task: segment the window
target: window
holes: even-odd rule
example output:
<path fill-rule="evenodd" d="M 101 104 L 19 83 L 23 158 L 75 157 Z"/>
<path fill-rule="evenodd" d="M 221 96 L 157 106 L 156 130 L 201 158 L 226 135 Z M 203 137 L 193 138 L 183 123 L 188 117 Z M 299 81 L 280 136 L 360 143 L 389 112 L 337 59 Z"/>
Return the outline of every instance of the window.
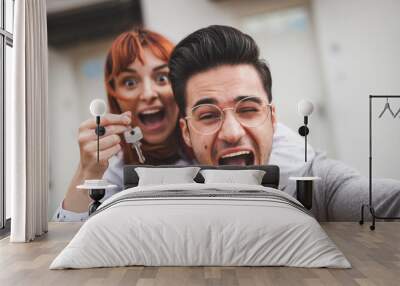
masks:
<path fill-rule="evenodd" d="M 11 71 L 13 63 L 12 53 L 13 41 L 14 2 L 15 0 L 0 0 L 0 236 L 9 231 L 10 219 L 11 214 L 10 209 L 10 195 L 6 192 L 5 183 L 5 130 L 6 126 L 5 117 L 5 104 L 6 94 L 11 93 Z"/>

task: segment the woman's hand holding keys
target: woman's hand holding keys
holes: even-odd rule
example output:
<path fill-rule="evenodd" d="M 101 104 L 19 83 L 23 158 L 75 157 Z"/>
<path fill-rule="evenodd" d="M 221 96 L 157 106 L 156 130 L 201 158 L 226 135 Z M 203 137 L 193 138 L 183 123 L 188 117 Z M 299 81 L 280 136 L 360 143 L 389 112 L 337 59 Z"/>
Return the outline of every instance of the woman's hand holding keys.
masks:
<path fill-rule="evenodd" d="M 97 178 L 101 178 L 108 166 L 108 159 L 110 158 L 121 150 L 121 146 L 120 144 L 121 140 L 119 134 L 123 134 L 125 131 L 130 130 L 131 118 L 131 112 L 129 111 L 120 114 L 106 114 L 100 118 L 100 125 L 105 127 L 105 134 L 99 138 L 99 162 L 97 162 L 97 136 L 95 131 L 96 129 L 96 119 L 92 118 L 85 121 L 80 125 L 79 130 L 78 139 L 80 151 L 80 167 L 86 179 Z"/>

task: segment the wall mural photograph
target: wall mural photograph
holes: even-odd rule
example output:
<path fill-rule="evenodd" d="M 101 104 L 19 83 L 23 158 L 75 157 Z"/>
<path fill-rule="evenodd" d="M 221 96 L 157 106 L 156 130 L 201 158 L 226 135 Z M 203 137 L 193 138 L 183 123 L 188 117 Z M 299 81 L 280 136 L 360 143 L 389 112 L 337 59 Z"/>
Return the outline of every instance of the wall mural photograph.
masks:
<path fill-rule="evenodd" d="M 106 190 L 104 199 L 124 189 L 123 165 L 237 165 L 241 166 L 273 164 L 280 166 L 280 188 L 296 197 L 296 177 L 311 177 L 318 190 L 313 196 L 318 208 L 312 211 L 321 220 L 358 220 L 361 205 L 368 195 L 368 90 L 352 97 L 345 88 L 345 82 L 355 75 L 337 65 L 347 65 L 354 69 L 352 62 L 343 60 L 345 53 L 339 39 L 321 37 L 335 30 L 319 31 L 325 20 L 317 18 L 327 8 L 321 4 L 311 6 L 306 1 L 279 5 L 256 2 L 246 9 L 238 2 L 230 3 L 198 4 L 200 9 L 215 9 L 214 13 L 224 13 L 224 20 L 212 20 L 218 15 L 211 15 L 201 23 L 193 23 L 193 28 L 179 26 L 166 15 L 159 15 L 161 2 L 124 1 L 114 3 L 106 2 L 72 8 L 54 4 L 48 6 L 49 48 L 49 87 L 52 122 L 50 126 L 51 160 L 50 218 L 63 221 L 85 220 L 88 215 L 88 206 L 92 200 L 85 191 L 75 191 L 87 180 L 105 180 L 111 187 Z M 393 163 L 388 163 L 387 150 L 396 150 L 396 140 L 385 140 L 395 127 L 395 120 L 380 118 L 383 124 L 374 116 L 376 148 L 375 176 L 400 180 L 394 164 L 397 154 L 392 154 Z M 396 195 L 397 182 L 377 180 L 377 187 L 384 190 L 376 195 L 385 207 L 379 210 L 389 216 L 395 216 L 397 207 L 386 207 Z M 353 117 L 348 123 L 345 118 L 357 113 L 365 115 L 363 119 Z M 100 125 L 96 124 L 96 108 L 102 111 Z M 307 114 L 307 136 L 298 129 L 303 126 Z M 384 100 L 375 102 L 373 109 L 379 109 L 384 105 Z M 62 129 L 58 128 L 61 118 L 69 118 Z M 96 128 L 101 125 L 105 135 L 97 136 Z M 328 45 L 326 56 L 323 51 L 317 54 L 322 45 Z M 101 24 L 91 21 L 97 17 L 104 19 Z M 364 131 L 358 137 L 353 129 L 360 129 Z M 329 76 L 325 81 L 321 69 Z M 182 9 L 178 0 L 174 5 Z M 196 12 L 188 8 L 187 14 Z M 352 148 L 356 141 L 359 148 Z M 75 23 L 68 27 L 63 23 Z"/>
<path fill-rule="evenodd" d="M 100 280 L 106 284 L 116 277 L 124 286 L 135 272 L 135 285 L 154 285 L 167 279 L 171 285 L 191 285 L 197 281 L 202 285 L 274 285 L 298 283 L 396 285 L 399 263 L 400 175 L 398 171 L 399 153 L 400 86 L 398 79 L 400 32 L 398 14 L 400 3 L 396 1 L 249 0 L 170 0 L 69 0 L 22 0 L 14 5 L 13 31 L 6 30 L 3 5 L 1 9 L 2 60 L 12 47 L 10 81 L 2 74 L 2 139 L 1 224 L 11 235 L 7 242 L 0 241 L 0 250 L 8 248 L 3 265 L 12 271 L 5 261 L 13 261 L 19 251 L 12 242 L 37 242 L 44 262 L 39 266 L 45 284 L 60 279 L 69 281 L 69 269 L 101 268 L 104 273 L 80 271 L 76 276 L 77 285 Z M 0 281 L 11 282 L 10 277 L 0 276 Z M 309 273 L 304 268 L 322 268 Z"/>

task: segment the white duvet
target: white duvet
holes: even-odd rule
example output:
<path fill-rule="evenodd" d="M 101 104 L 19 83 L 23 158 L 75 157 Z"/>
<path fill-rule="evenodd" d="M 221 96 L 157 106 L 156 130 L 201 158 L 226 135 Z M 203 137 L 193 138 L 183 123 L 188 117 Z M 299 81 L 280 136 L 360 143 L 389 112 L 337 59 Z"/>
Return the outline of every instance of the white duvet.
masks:
<path fill-rule="evenodd" d="M 253 185 L 213 184 L 198 184 L 194 183 L 157 186 L 135 187 L 121 192 L 106 200 L 81 228 L 72 240 L 50 265 L 50 269 L 106 267 L 135 265 L 156 266 L 274 266 L 315 267 L 350 268 L 350 264 L 341 252 L 330 239 L 315 219 L 293 198 L 279 190 Z"/>

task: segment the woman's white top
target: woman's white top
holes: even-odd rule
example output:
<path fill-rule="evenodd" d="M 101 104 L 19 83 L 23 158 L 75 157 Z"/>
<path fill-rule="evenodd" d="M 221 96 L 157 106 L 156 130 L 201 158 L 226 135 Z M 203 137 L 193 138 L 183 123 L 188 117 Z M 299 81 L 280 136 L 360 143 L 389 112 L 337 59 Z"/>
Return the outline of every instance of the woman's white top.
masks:
<path fill-rule="evenodd" d="M 286 186 L 290 174 L 304 167 L 304 138 L 299 135 L 281 123 L 277 123 L 275 132 L 273 138 L 272 150 L 268 164 L 278 165 L 280 169 L 280 186 Z M 123 190 L 123 153 L 121 151 L 109 159 L 109 166 L 102 177 L 110 184 L 116 185 L 119 187 L 106 189 L 106 193 L 102 201 L 108 198 L 114 194 Z M 58 221 L 85 221 L 88 217 L 88 212 L 79 213 L 73 212 L 63 209 L 63 202 L 61 202 L 53 217 L 53 220 Z M 307 154 L 309 161 L 316 155 L 313 149 L 309 144 Z M 190 163 L 184 160 L 180 160 L 175 163 L 175 165 L 190 165 Z M 85 190 L 76 190 L 79 191 L 87 191 Z"/>

